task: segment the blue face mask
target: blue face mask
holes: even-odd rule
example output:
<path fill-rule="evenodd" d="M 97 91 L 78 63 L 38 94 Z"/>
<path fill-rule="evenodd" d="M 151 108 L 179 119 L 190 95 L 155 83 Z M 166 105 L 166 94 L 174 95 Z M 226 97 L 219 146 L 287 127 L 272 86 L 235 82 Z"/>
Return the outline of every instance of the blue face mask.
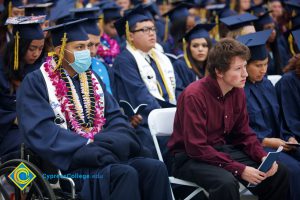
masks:
<path fill-rule="evenodd" d="M 80 51 L 74 51 L 74 57 L 75 59 L 73 63 L 70 63 L 66 60 L 71 67 L 79 74 L 84 72 L 87 71 L 90 66 L 92 62 L 91 60 L 90 51 L 88 50 L 84 50 Z M 66 49 L 64 49 L 70 52 L 70 53 L 72 52 Z"/>

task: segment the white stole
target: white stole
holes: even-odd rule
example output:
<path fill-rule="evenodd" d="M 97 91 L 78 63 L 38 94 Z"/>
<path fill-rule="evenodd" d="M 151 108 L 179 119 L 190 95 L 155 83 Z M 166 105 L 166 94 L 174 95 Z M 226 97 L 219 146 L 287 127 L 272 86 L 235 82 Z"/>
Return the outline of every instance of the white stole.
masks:
<path fill-rule="evenodd" d="M 151 66 L 140 52 L 134 49 L 128 44 L 127 43 L 126 49 L 132 54 L 136 61 L 142 79 L 151 95 L 158 99 L 163 100 L 161 101 L 166 101 L 160 93 L 158 88 L 157 85 L 157 80 L 155 72 Z M 168 100 L 171 104 L 176 104 L 176 97 L 175 95 L 176 83 L 174 71 L 172 64 L 168 58 L 169 57 L 165 56 L 162 52 L 159 51 L 154 48 L 150 51 L 154 51 L 161 67 L 162 69 L 163 75 L 166 81 L 166 83 L 165 87 L 167 87 L 171 94 L 173 98 Z"/>

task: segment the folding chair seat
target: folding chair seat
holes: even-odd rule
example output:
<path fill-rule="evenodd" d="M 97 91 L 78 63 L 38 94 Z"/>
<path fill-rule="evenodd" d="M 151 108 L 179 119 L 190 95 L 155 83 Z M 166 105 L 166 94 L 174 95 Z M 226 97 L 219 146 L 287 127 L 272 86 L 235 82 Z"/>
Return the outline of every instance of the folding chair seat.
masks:
<path fill-rule="evenodd" d="M 161 109 L 156 109 L 152 111 L 151 112 L 148 117 L 148 123 L 149 127 L 154 143 L 157 154 L 160 161 L 164 162 L 160 148 L 160 147 L 158 143 L 157 137 L 162 136 L 171 136 L 171 135 L 173 131 L 173 126 L 176 109 L 177 108 L 165 108 Z M 208 194 L 203 188 L 192 182 L 176 178 L 170 175 L 169 180 L 171 184 L 175 184 L 193 187 L 196 189 L 184 199 L 189 200 L 195 196 L 199 193 L 203 191 L 208 198 Z M 175 198 L 172 190 L 172 195 L 174 200 L 175 200 Z"/>

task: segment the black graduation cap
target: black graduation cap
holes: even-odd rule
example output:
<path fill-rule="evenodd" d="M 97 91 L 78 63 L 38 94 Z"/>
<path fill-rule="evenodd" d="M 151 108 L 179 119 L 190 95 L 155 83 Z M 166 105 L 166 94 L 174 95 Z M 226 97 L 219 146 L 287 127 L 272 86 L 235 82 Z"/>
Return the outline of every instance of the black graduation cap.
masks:
<path fill-rule="evenodd" d="M 74 20 L 78 19 L 82 19 L 87 18 L 87 20 L 86 20 L 81 24 L 85 30 L 88 34 L 96 35 L 100 35 L 100 31 L 97 23 L 99 19 L 98 14 L 98 13 L 100 9 L 97 7 L 93 7 L 91 8 L 85 8 L 71 9 L 70 12 L 74 14 Z"/>
<path fill-rule="evenodd" d="M 75 1 L 73 0 L 59 0 L 55 5 L 55 6 L 51 8 L 51 10 L 49 20 L 54 21 L 57 23 L 55 24 L 60 24 L 65 22 L 71 19 L 71 14 L 69 10 L 73 8 L 75 8 Z"/>
<path fill-rule="evenodd" d="M 240 28 L 244 26 L 251 25 L 251 23 L 258 19 L 256 16 L 252 15 L 251 14 L 246 12 L 246 13 L 238 15 L 231 16 L 219 19 L 229 30 L 232 30 Z"/>
<path fill-rule="evenodd" d="M 256 16 L 260 16 L 266 12 L 267 11 L 268 11 L 266 7 L 265 8 L 265 3 L 263 2 L 257 5 L 253 5 L 246 11 Z"/>
<path fill-rule="evenodd" d="M 300 29 L 299 29 L 292 31 L 292 34 L 294 38 L 294 40 L 299 50 L 300 50 Z"/>
<path fill-rule="evenodd" d="M 270 11 L 264 13 L 254 22 L 255 24 L 255 26 L 263 27 L 261 26 L 268 24 L 275 22 L 274 21 L 270 15 Z"/>
<path fill-rule="evenodd" d="M 117 3 L 112 2 L 104 4 L 101 8 L 103 13 L 103 17 L 105 21 L 114 20 L 121 18 L 121 15 L 120 10 L 121 12 L 121 7 L 116 4 Z"/>
<path fill-rule="evenodd" d="M 47 15 L 47 10 L 51 5 L 52 7 L 52 3 L 45 3 L 41 4 L 31 4 L 19 7 L 20 8 L 24 8 L 25 10 L 25 16 L 34 16 L 43 15 Z"/>
<path fill-rule="evenodd" d="M 47 3 L 50 1 L 48 0 L 28 0 L 27 3 L 28 4 L 42 4 Z"/>
<path fill-rule="evenodd" d="M 163 14 L 163 16 L 169 16 L 170 21 L 174 21 L 178 19 L 183 17 L 187 17 L 189 14 L 189 8 L 194 7 L 190 4 L 184 3 L 180 3 L 180 4 L 173 8 L 169 11 Z"/>
<path fill-rule="evenodd" d="M 195 26 L 188 32 L 184 35 L 185 40 L 189 42 L 194 39 L 199 38 L 209 38 L 209 31 L 213 29 L 215 25 L 216 24 L 198 24 Z"/>
<path fill-rule="evenodd" d="M 50 27 L 44 29 L 44 31 L 50 31 L 51 33 L 52 40 L 54 47 L 59 46 L 60 46 L 64 37 L 64 33 L 66 33 L 67 41 L 67 42 L 78 41 L 85 41 L 89 39 L 86 32 L 82 26 L 81 24 L 88 19 L 80 19 L 78 20 L 77 20 L 65 23 Z"/>
<path fill-rule="evenodd" d="M 263 30 L 265 31 L 261 31 L 245 35 L 239 36 L 237 38 L 238 41 L 244 44 L 249 48 L 251 53 L 251 57 L 250 59 L 251 61 L 256 60 L 263 60 L 268 57 L 268 52 L 266 48 L 266 43 L 268 39 L 272 32 L 272 30 Z"/>
<path fill-rule="evenodd" d="M 87 18 L 91 19 L 99 17 L 97 15 L 100 9 L 101 8 L 94 7 L 90 7 L 92 8 L 73 8 L 69 10 L 70 12 L 74 14 L 74 18 L 77 19 Z"/>
<path fill-rule="evenodd" d="M 19 59 L 17 55 L 18 55 L 19 49 L 19 39 L 38 40 L 44 39 L 44 37 L 43 33 L 41 29 L 40 23 L 43 23 L 45 19 L 45 16 L 23 16 L 21 17 L 9 17 L 6 21 L 5 25 L 11 25 L 13 26 L 14 44 L 14 55 L 15 53 L 14 62 L 14 70 L 17 71 L 19 67 Z"/>
<path fill-rule="evenodd" d="M 149 12 L 153 17 L 158 16 L 160 16 L 160 13 L 158 8 L 156 4 L 154 3 L 147 3 L 149 4 L 144 4 L 143 6 L 145 10 Z"/>
<path fill-rule="evenodd" d="M 152 18 L 151 18 L 145 14 L 145 11 L 142 5 L 140 5 L 134 8 L 129 11 L 125 11 L 124 16 L 115 22 L 115 26 L 118 33 L 120 37 L 126 33 L 126 24 L 128 21 L 129 28 L 136 24 L 138 22 L 149 20 L 152 20 Z"/>
<path fill-rule="evenodd" d="M 16 7 L 23 6 L 23 4 L 22 0 L 7 0 L 3 2 L 7 2 L 9 5 L 9 2 L 11 2 L 13 7 Z"/>
<path fill-rule="evenodd" d="M 45 19 L 45 16 L 23 16 L 21 17 L 10 17 L 7 19 L 5 24 L 8 25 L 10 25 L 9 24 L 13 26 L 13 35 L 15 36 L 17 32 L 20 38 L 35 40 L 39 40 L 44 38 L 43 32 L 40 26 L 40 23 L 43 23 Z"/>
<path fill-rule="evenodd" d="M 284 5 L 287 11 L 287 12 L 291 12 L 291 14 L 294 10 L 297 14 L 300 14 L 300 4 L 295 2 L 287 1 L 283 3 L 285 4 Z"/>

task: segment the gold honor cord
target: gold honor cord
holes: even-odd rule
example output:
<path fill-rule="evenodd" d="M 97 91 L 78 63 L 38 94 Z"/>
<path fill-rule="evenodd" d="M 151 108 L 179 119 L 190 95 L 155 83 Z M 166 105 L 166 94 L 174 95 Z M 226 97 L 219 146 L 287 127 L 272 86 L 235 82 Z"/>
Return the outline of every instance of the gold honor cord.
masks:
<path fill-rule="evenodd" d="M 17 71 L 19 66 L 19 41 L 20 37 L 19 35 L 19 31 L 17 31 L 15 35 L 14 42 L 15 42 L 14 47 L 14 71 Z"/>
<path fill-rule="evenodd" d="M 170 20 L 168 16 L 166 16 L 165 19 L 165 24 L 164 37 L 163 41 L 166 42 L 168 40 L 169 28 L 169 22 Z"/>
<path fill-rule="evenodd" d="M 154 51 L 152 49 L 151 54 L 151 55 L 158 69 L 163 81 L 165 87 L 168 94 L 170 100 L 174 100 L 174 98 L 170 91 L 168 86 L 164 75 L 161 67 L 159 63 L 156 55 Z"/>
<path fill-rule="evenodd" d="M 55 69 L 53 70 L 55 70 L 61 66 L 64 55 L 64 51 L 66 46 L 67 40 L 67 34 L 65 31 L 63 38 L 61 39 L 62 43 L 59 53 L 59 57 L 58 62 Z"/>
<path fill-rule="evenodd" d="M 184 58 L 186 63 L 188 67 L 188 68 L 192 69 L 192 66 L 188 58 L 187 51 L 187 46 L 185 38 L 183 38 L 183 44 Z"/>
<path fill-rule="evenodd" d="M 290 51 L 294 57 L 295 53 L 296 54 L 294 49 L 293 42 L 293 37 L 291 33 L 288 37 L 288 40 Z"/>
<path fill-rule="evenodd" d="M 163 96 L 162 88 L 161 87 L 159 81 L 157 81 L 157 87 L 161 96 Z"/>
<path fill-rule="evenodd" d="M 216 25 L 212 31 L 213 38 L 217 41 L 221 40 L 220 39 L 219 30 L 219 17 L 217 14 L 215 17 L 215 21 Z"/>

